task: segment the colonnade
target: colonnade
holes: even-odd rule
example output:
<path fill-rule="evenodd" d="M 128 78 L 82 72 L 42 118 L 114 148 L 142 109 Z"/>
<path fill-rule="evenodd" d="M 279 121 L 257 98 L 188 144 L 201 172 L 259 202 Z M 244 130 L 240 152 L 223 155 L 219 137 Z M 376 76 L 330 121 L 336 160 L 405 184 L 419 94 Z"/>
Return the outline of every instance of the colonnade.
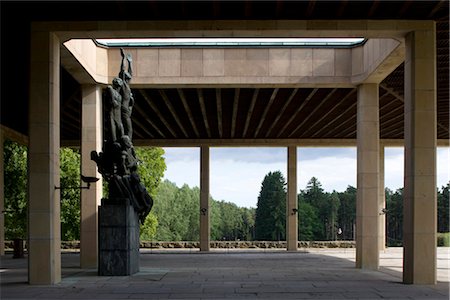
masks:
<path fill-rule="evenodd" d="M 405 88 L 405 161 L 404 256 L 403 279 L 404 283 L 425 284 L 436 284 L 436 85 L 436 70 L 435 31 L 424 25 L 424 29 L 415 29 L 406 35 Z M 60 112 L 60 41 L 56 33 L 37 29 L 31 34 L 31 48 L 40 50 L 31 52 L 29 123 L 29 173 L 28 188 L 29 210 L 28 216 L 29 228 L 28 246 L 29 254 L 29 266 L 28 271 L 30 284 L 54 284 L 61 281 L 60 226 L 60 193 L 54 188 L 59 185 Z M 366 269 L 377 270 L 379 265 L 379 252 L 383 243 L 383 217 L 380 213 L 383 207 L 383 162 L 379 134 L 379 124 L 378 83 L 369 82 L 358 85 L 357 134 L 357 229 L 356 240 L 357 246 L 356 267 Z M 99 148 L 101 138 L 98 134 L 100 93 L 97 86 L 83 86 L 82 149 L 82 173 L 91 177 L 95 173 L 93 163 L 85 157 L 89 151 Z M 83 192 L 81 230 L 82 240 L 81 257 L 82 267 L 96 266 L 96 253 L 97 207 L 102 184 L 92 184 L 90 191 Z M 296 147 L 290 145 L 288 152 L 287 241 L 288 251 L 295 251 L 297 243 L 296 186 Z M 209 251 L 209 146 L 201 146 L 201 200 L 200 239 L 202 251 Z M 2 192 L 0 207 L 4 204 Z"/>

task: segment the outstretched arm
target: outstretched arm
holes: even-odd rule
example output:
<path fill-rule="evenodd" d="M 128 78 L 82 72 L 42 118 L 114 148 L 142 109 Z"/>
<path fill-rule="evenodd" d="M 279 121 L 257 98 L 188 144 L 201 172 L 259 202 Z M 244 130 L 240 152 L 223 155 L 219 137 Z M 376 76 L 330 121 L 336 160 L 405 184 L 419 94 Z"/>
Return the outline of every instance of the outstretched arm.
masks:
<path fill-rule="evenodd" d="M 133 75 L 132 68 L 132 58 L 131 54 L 127 54 L 128 68 L 128 72 L 130 75 L 131 76 Z"/>
<path fill-rule="evenodd" d="M 120 52 L 122 57 L 120 71 L 120 73 L 118 74 L 122 75 L 125 71 L 125 56 L 124 49 L 122 48 L 120 48 Z M 118 76 L 122 79 L 124 79 L 123 76 Z"/>

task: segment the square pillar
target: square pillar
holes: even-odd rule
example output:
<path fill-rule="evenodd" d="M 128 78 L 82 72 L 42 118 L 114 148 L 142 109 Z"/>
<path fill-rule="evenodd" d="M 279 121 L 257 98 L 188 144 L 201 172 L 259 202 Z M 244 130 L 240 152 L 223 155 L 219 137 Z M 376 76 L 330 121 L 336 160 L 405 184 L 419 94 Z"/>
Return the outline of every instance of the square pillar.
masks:
<path fill-rule="evenodd" d="M 437 225 L 436 156 L 437 138 L 436 85 L 436 40 L 434 23 L 431 22 L 433 29 L 411 32 L 406 37 L 405 82 L 405 155 L 404 190 L 404 210 L 403 245 L 404 249 L 403 266 L 403 283 L 420 284 L 436 284 L 437 269 L 436 260 L 437 243 L 436 239 Z"/>
<path fill-rule="evenodd" d="M 369 83 L 371 84 L 363 84 L 358 87 L 357 112 L 357 192 L 356 215 L 356 267 L 366 269 L 377 270 L 379 266 L 379 243 L 380 229 L 379 222 L 380 218 L 379 213 L 379 113 L 378 84 Z"/>
<path fill-rule="evenodd" d="M 0 125 L 0 255 L 4 255 L 5 253 L 5 249 L 4 245 L 5 239 L 5 230 L 4 225 L 5 213 L 3 212 L 5 208 L 4 183 L 4 133 L 2 128 Z"/>
<path fill-rule="evenodd" d="M 28 248 L 29 252 L 28 265 L 28 278 L 30 284 L 55 284 L 61 282 L 60 225 L 60 191 L 54 188 L 60 185 L 60 86 L 60 43 L 58 37 L 52 33 L 31 30 L 31 49 L 40 49 L 35 51 L 31 51 L 30 66 L 29 136 L 28 177 Z"/>
<path fill-rule="evenodd" d="M 287 209 L 286 214 L 287 228 L 286 233 L 287 231 L 287 251 L 297 251 L 298 247 L 298 211 L 297 188 L 297 147 L 293 146 L 289 146 L 287 151 L 288 157 L 288 173 L 287 180 L 288 178 L 287 187 L 287 203 L 286 207 Z"/>
<path fill-rule="evenodd" d="M 90 151 L 102 152 L 102 108 L 101 87 L 96 85 L 82 85 L 82 102 L 81 157 L 81 174 L 85 176 L 101 178 L 99 181 L 90 184 L 90 189 L 81 189 L 80 248 L 80 260 L 81 268 L 97 268 L 98 264 L 98 206 L 100 205 L 102 196 L 102 183 L 101 176 L 97 171 L 96 163 L 91 160 Z M 86 186 L 86 183 L 81 184 Z"/>
<path fill-rule="evenodd" d="M 386 248 L 386 215 L 385 210 L 386 206 L 385 191 L 385 177 L 384 173 L 385 167 L 385 149 L 384 145 L 380 144 L 379 169 L 379 227 L 379 250 L 383 252 Z"/>
<path fill-rule="evenodd" d="M 201 146 L 200 149 L 200 251 L 210 251 L 210 204 L 209 200 L 210 188 L 210 150 L 208 146 Z"/>

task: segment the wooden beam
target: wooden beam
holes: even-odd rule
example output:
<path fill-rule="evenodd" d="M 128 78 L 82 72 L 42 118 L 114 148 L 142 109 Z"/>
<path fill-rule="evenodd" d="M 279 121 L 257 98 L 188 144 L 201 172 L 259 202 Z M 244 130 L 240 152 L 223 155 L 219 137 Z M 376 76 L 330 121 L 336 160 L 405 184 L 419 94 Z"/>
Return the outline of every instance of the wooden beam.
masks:
<path fill-rule="evenodd" d="M 270 135 L 272 131 L 276 126 L 279 120 L 284 113 L 290 103 L 297 93 L 299 89 L 297 88 L 295 88 L 291 93 L 288 99 L 287 100 L 284 104 L 280 111 L 277 115 L 274 121 L 266 133 L 266 138 Z"/>
<path fill-rule="evenodd" d="M 316 105 L 314 109 L 308 114 L 296 128 L 292 131 L 291 132 L 288 137 L 292 137 L 294 133 L 300 129 L 311 117 L 316 111 L 320 109 L 323 104 L 329 100 L 332 95 L 336 92 L 337 88 L 335 88 L 317 105 Z"/>
<path fill-rule="evenodd" d="M 247 114 L 247 116 L 243 133 L 243 138 L 245 138 L 247 133 L 247 132 L 253 112 L 256 102 L 259 93 L 259 89 L 257 87 L 254 91 L 252 98 Z"/>
<path fill-rule="evenodd" d="M 161 137 L 165 138 L 166 137 L 165 135 L 158 127 L 146 114 L 140 107 L 140 106 L 135 105 L 134 108 L 135 112 L 136 111 L 143 116 L 144 116 L 144 120 L 154 128 L 161 136 Z"/>
<path fill-rule="evenodd" d="M 308 6 L 306 12 L 306 17 L 310 17 L 313 13 L 316 1 L 314 0 L 310 0 L 308 4 Z"/>
<path fill-rule="evenodd" d="M 374 0 L 372 4 L 367 17 L 370 18 L 374 15 L 379 5 L 380 1 L 378 0 Z"/>
<path fill-rule="evenodd" d="M 297 115 L 303 108 L 312 98 L 318 90 L 318 88 L 316 88 L 312 90 L 308 96 L 297 109 L 295 113 L 294 112 L 288 121 L 287 121 L 281 130 L 280 130 L 278 135 L 276 136 L 279 137 L 282 135 L 282 134 L 290 124 L 297 116 Z"/>
<path fill-rule="evenodd" d="M 202 89 L 198 88 L 197 87 L 197 91 L 199 103 L 200 105 L 203 118 L 206 131 L 209 138 L 211 137 L 211 132 L 209 126 L 206 109 L 204 100 L 203 93 Z"/>
<path fill-rule="evenodd" d="M 321 132 L 332 125 L 344 115 L 353 109 L 356 109 L 355 105 L 356 107 L 357 102 L 356 101 L 344 111 L 337 116 L 330 122 L 320 130 L 311 136 L 314 137 L 315 137 Z M 335 127 L 330 131 L 329 130 L 329 135 L 330 135 L 335 132 L 340 128 L 347 124 L 353 118 L 351 118 L 341 123 Z"/>
<path fill-rule="evenodd" d="M 216 90 L 216 97 L 217 115 L 218 129 L 219 133 L 219 137 L 222 138 L 223 134 L 223 127 L 222 122 L 223 118 L 222 105 L 221 94 L 221 90 L 222 89 L 218 88 Z"/>
<path fill-rule="evenodd" d="M 153 103 L 148 95 L 145 90 L 140 90 L 141 92 L 141 94 L 146 101 L 147 103 L 155 112 L 162 122 L 166 127 L 172 135 L 173 137 L 177 138 L 177 135 L 170 125 L 168 121 L 164 118 L 164 116 L 160 111 L 157 106 Z M 149 122 L 151 122 L 150 119 Z"/>
<path fill-rule="evenodd" d="M 183 89 L 179 88 L 177 90 L 180 98 L 182 102 L 184 108 L 187 114 L 192 127 L 197 137 L 199 137 L 200 136 L 198 130 L 196 126 L 195 120 L 188 104 L 186 98 L 184 94 Z"/>
<path fill-rule="evenodd" d="M 330 109 L 325 113 L 311 125 L 309 127 L 303 134 L 305 136 L 318 124 L 322 121 L 332 112 L 339 106 L 343 103 L 351 96 L 355 93 L 356 93 L 356 89 L 351 89 L 349 93 L 348 93 Z"/>
<path fill-rule="evenodd" d="M 236 124 L 237 120 L 237 116 L 239 101 L 240 89 L 236 87 L 235 92 L 233 104 L 233 108 L 231 124 L 231 138 L 234 138 L 235 134 Z"/>
<path fill-rule="evenodd" d="M 385 85 L 380 84 L 380 88 L 381 87 L 387 91 L 387 93 L 389 93 L 395 97 L 397 97 L 395 98 L 403 103 L 404 103 L 404 97 L 401 95 L 397 93 L 392 89 L 388 87 Z M 443 125 L 439 122 L 437 120 L 437 126 L 446 132 L 449 133 L 449 129 Z"/>
<path fill-rule="evenodd" d="M 256 138 L 266 118 L 266 116 L 272 105 L 277 94 L 279 90 L 278 88 L 275 88 L 273 91 L 268 103 L 267 104 L 260 119 L 260 121 L 258 125 L 254 134 L 255 139 Z"/>
<path fill-rule="evenodd" d="M 135 129 L 137 129 L 137 128 L 143 131 L 152 138 L 154 138 L 154 135 L 147 129 L 145 125 L 140 122 L 140 121 L 135 118 L 133 118 L 132 121 L 139 126 L 134 126 Z"/>
<path fill-rule="evenodd" d="M 176 111 L 167 95 L 164 91 L 165 90 L 160 89 L 159 92 L 160 96 L 163 98 L 164 102 L 168 108 L 176 122 L 179 127 L 187 139 L 188 135 L 179 117 L 176 112 Z"/>

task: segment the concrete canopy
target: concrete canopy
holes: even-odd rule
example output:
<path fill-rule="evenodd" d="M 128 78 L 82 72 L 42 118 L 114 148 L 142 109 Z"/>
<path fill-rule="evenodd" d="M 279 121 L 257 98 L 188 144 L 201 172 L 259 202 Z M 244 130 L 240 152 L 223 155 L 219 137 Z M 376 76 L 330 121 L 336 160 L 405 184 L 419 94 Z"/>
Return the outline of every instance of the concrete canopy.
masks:
<path fill-rule="evenodd" d="M 347 20 L 350 27 L 359 19 L 387 20 L 391 19 L 427 19 L 436 21 L 437 77 L 437 139 L 449 140 L 448 93 L 448 1 L 369 1 L 365 2 L 331 1 L 288 1 L 243 3 L 237 2 L 205 2 L 195 3 L 173 2 L 169 4 L 157 1 L 137 3 L 117 2 L 113 4 L 85 3 L 83 9 L 77 5 L 68 3 L 51 3 L 52 9 L 57 9 L 57 16 L 50 13 L 50 4 L 41 3 L 29 4 L 30 8 L 26 13 L 16 3 L 2 3 L 2 23 L 9 26 L 2 26 L 2 54 L 2 73 L 13 69 L 19 71 L 2 76 L 2 88 L 2 99 L 13 99 L 17 101 L 2 101 L 2 124 L 26 136 L 28 132 L 27 119 L 27 88 L 19 87 L 19 82 L 26 82 L 27 66 L 27 53 L 25 41 L 30 32 L 28 27 L 31 21 L 45 21 L 72 20 L 80 21 L 109 20 L 156 20 L 164 27 L 165 20 L 180 20 L 178 30 L 186 25 L 195 26 L 195 22 L 186 23 L 187 20 L 227 20 L 226 26 L 215 33 L 226 35 L 232 27 L 237 28 L 252 22 L 255 28 L 268 29 L 278 20 L 288 23 L 292 20 L 321 20 L 316 26 L 332 27 L 338 19 Z M 212 87 L 199 86 L 174 86 L 137 88 L 135 95 L 139 98 L 134 116 L 137 143 L 144 143 L 151 139 L 202 139 L 206 138 L 273 139 L 336 139 L 353 140 L 356 136 L 356 91 L 354 86 L 261 86 L 235 85 Z M 380 81 L 380 139 L 403 140 L 403 64 L 401 60 L 397 66 Z M 61 82 L 61 144 L 78 145 L 80 137 L 81 87 L 72 75 L 74 70 L 69 69 L 63 63 Z M 278 105 L 279 100 L 292 97 L 292 104 L 284 109 Z M 264 105 L 255 105 L 251 112 L 253 98 L 260 104 L 268 103 L 273 100 L 266 112 Z M 190 105 L 190 114 L 183 104 L 186 100 Z M 207 124 L 201 114 L 208 114 Z M 16 27 L 13 32 L 5 29 L 12 26 Z M 387 25 L 385 32 L 393 29 L 391 25 Z M 254 20 L 242 22 L 235 22 L 239 19 Z M 356 33 L 344 30 L 349 36 Z M 10 49 L 4 45 L 17 45 Z M 165 121 L 160 118 L 161 114 L 166 116 Z M 117 28 L 124 28 L 126 22 Z M 165 98 L 170 99 L 169 107 Z M 64 62 L 64 50 L 61 56 Z"/>

